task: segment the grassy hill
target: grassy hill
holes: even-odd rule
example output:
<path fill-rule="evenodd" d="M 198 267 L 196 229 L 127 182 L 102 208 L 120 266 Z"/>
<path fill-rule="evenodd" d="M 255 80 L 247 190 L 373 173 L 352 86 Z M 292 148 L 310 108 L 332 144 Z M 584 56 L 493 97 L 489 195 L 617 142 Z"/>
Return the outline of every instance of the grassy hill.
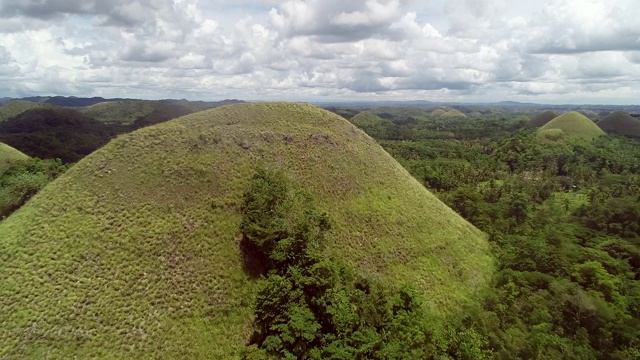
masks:
<path fill-rule="evenodd" d="M 0 124 L 0 141 L 10 145 L 30 156 L 41 158 L 59 158 L 66 162 L 75 162 L 104 144 L 115 135 L 115 130 L 101 122 L 86 116 L 76 110 L 64 108 L 53 108 L 51 109 L 37 109 L 29 110 Z"/>
<path fill-rule="evenodd" d="M 444 110 L 439 108 L 434 110 L 431 113 L 432 116 L 441 116 L 445 114 L 447 112 Z"/>
<path fill-rule="evenodd" d="M 539 127 L 543 126 L 558 116 L 559 115 L 555 112 L 550 110 L 536 114 L 527 124 L 531 127 Z"/>
<path fill-rule="evenodd" d="M 395 125 L 390 120 L 381 118 L 377 115 L 371 112 L 365 111 L 366 112 L 361 112 L 352 117 L 349 121 L 356 126 L 361 129 L 374 138 L 379 139 L 384 138 L 388 135 L 386 130 Z"/>
<path fill-rule="evenodd" d="M 133 101 L 102 102 L 85 108 L 81 112 L 87 116 L 106 123 L 126 125 L 132 125 L 137 119 L 141 119 L 151 114 L 156 109 L 158 104 L 157 102 L 141 100 L 137 100 Z"/>
<path fill-rule="evenodd" d="M 0 173 L 4 172 L 12 163 L 19 161 L 28 159 L 29 157 L 23 153 L 8 145 L 0 142 Z"/>
<path fill-rule="evenodd" d="M 0 324 L 0 358 L 234 358 L 249 339 L 255 283 L 243 270 L 239 241 L 240 203 L 258 166 L 281 171 L 296 185 L 313 194 L 318 208 L 327 212 L 332 220 L 326 255 L 352 267 L 355 271 L 396 288 L 407 281 L 422 291 L 437 314 L 450 317 L 460 313 L 462 305 L 478 300 L 493 269 L 485 236 L 437 199 L 366 134 L 341 117 L 310 105 L 287 103 L 262 103 L 227 106 L 200 112 L 121 136 L 82 160 L 32 198 L 30 202 L 0 224 L 0 270 L 3 285 L 0 289 Z"/>
<path fill-rule="evenodd" d="M 0 122 L 2 122 L 19 115 L 29 110 L 38 109 L 47 109 L 55 107 L 49 104 L 41 103 L 19 100 L 14 100 L 6 103 L 0 106 Z"/>
<path fill-rule="evenodd" d="M 186 106 L 178 104 L 164 104 L 160 103 L 153 111 L 144 117 L 136 120 L 133 124 L 135 128 L 153 125 L 186 115 L 194 112 L 193 110 Z"/>
<path fill-rule="evenodd" d="M 622 111 L 617 111 L 610 114 L 598 123 L 596 124 L 603 130 L 609 132 L 613 132 L 621 134 L 628 136 L 636 137 L 640 137 L 640 120 L 637 119 L 631 116 L 627 113 Z"/>
<path fill-rule="evenodd" d="M 592 121 L 583 115 L 577 112 L 568 112 L 557 117 L 541 127 L 538 131 L 539 134 L 547 134 L 549 130 L 555 130 L 553 131 L 562 130 L 569 138 L 579 138 L 587 140 L 592 140 L 606 133 L 601 129 Z"/>
<path fill-rule="evenodd" d="M 447 117 L 466 117 L 466 115 L 458 110 L 454 109 L 451 109 L 440 116 Z"/>

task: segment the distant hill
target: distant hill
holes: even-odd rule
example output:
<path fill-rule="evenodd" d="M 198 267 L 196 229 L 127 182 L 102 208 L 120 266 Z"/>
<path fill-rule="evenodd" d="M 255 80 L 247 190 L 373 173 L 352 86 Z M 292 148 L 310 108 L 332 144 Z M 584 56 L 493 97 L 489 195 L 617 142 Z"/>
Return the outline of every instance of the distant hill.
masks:
<path fill-rule="evenodd" d="M 318 208 L 328 213 L 331 225 L 326 255 L 351 267 L 357 273 L 397 290 L 404 283 L 413 284 L 427 299 L 430 310 L 443 317 L 463 315 L 465 304 L 476 302 L 490 281 L 492 262 L 485 236 L 430 193 L 371 138 L 341 117 L 311 105 L 287 103 L 258 103 L 226 106 L 196 113 L 120 136 L 73 166 L 0 224 L 0 272 L 2 276 L 0 351 L 6 358 L 102 358 L 216 358 L 237 357 L 250 338 L 256 283 L 245 270 L 238 235 L 243 197 L 258 167 L 282 171 L 290 181 L 313 196 Z"/>
<path fill-rule="evenodd" d="M 445 114 L 447 112 L 444 110 L 439 108 L 434 110 L 431 113 L 432 116 L 441 116 Z"/>
<path fill-rule="evenodd" d="M 100 97 L 83 98 L 81 97 L 47 96 L 36 96 L 34 97 L 28 97 L 20 99 L 22 100 L 50 104 L 59 106 L 64 107 L 84 107 L 108 101 L 124 101 L 130 99 L 115 98 L 107 99 Z"/>
<path fill-rule="evenodd" d="M 0 173 L 4 172 L 9 166 L 18 161 L 25 160 L 29 158 L 28 156 L 16 149 L 4 143 L 0 143 Z"/>
<path fill-rule="evenodd" d="M 550 135 L 549 130 L 553 130 L 554 136 L 559 136 L 557 130 L 561 130 L 567 136 L 571 138 L 581 138 L 587 140 L 592 140 L 606 133 L 601 129 L 592 121 L 583 115 L 577 112 L 568 112 L 557 117 L 541 127 L 538 131 L 540 135 Z"/>
<path fill-rule="evenodd" d="M 532 116 L 531 120 L 528 122 L 528 126 L 533 127 L 539 127 L 543 126 L 558 116 L 556 112 L 549 110 L 536 114 L 533 118 Z"/>
<path fill-rule="evenodd" d="M 19 115 L 23 113 L 28 110 L 37 109 L 44 109 L 53 108 L 53 105 L 34 102 L 19 100 L 13 100 L 0 105 L 0 122 L 2 122 Z"/>
<path fill-rule="evenodd" d="M 154 111 L 158 105 L 157 102 L 142 100 L 133 100 L 129 101 L 125 101 L 103 102 L 97 103 L 80 110 L 84 115 L 109 124 L 131 125 L 137 120 L 146 117 Z"/>
<path fill-rule="evenodd" d="M 451 109 L 440 116 L 447 117 L 466 117 L 466 115 L 458 110 L 454 109 Z"/>
<path fill-rule="evenodd" d="M 578 112 L 591 120 L 595 122 L 596 121 L 599 119 L 599 114 L 591 110 L 580 109 L 580 110 L 576 111 Z"/>
<path fill-rule="evenodd" d="M 376 139 L 385 139 L 388 135 L 388 129 L 394 126 L 393 122 L 387 119 L 382 119 L 377 115 L 371 112 L 365 111 L 366 112 L 361 112 L 352 117 L 349 121 L 353 124 L 364 131 L 369 135 Z"/>
<path fill-rule="evenodd" d="M 631 116 L 625 112 L 621 111 L 617 111 L 610 114 L 598 123 L 597 124 L 600 128 L 608 132 L 612 132 L 621 134 L 627 136 L 636 137 L 640 137 L 640 120 Z"/>
<path fill-rule="evenodd" d="M 156 101 L 142 100 L 127 100 L 125 101 L 111 101 L 98 103 L 85 108 L 80 111 L 86 115 L 109 124 L 132 125 L 136 128 L 158 123 L 191 113 L 229 104 L 242 103 L 240 100 L 225 100 L 217 102 L 207 102 L 197 101 L 193 102 L 185 100 L 160 100 Z"/>
<path fill-rule="evenodd" d="M 97 120 L 90 118 L 75 110 L 63 108 L 55 108 L 53 109 L 39 109 L 29 110 L 15 117 L 0 124 L 0 141 L 10 145 L 30 156 L 41 158 L 59 158 L 65 162 L 75 162 L 108 142 L 116 134 L 112 128 Z"/>

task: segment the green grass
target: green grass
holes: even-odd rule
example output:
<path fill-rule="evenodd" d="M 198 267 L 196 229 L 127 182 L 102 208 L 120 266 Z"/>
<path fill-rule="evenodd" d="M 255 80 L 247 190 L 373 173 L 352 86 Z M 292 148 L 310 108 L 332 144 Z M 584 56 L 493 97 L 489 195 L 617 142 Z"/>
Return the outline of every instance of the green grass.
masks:
<path fill-rule="evenodd" d="M 0 305 L 1 309 L 0 358 L 235 358 L 249 339 L 255 283 L 243 272 L 238 234 L 242 196 L 258 166 L 282 170 L 291 181 L 314 196 L 319 209 L 327 212 L 333 221 L 326 254 L 361 273 L 396 287 L 408 281 L 423 291 L 432 307 L 443 316 L 459 316 L 463 305 L 477 301 L 488 283 L 493 266 L 485 236 L 432 195 L 366 134 L 341 117 L 311 105 L 288 103 L 262 103 L 226 106 L 197 113 L 118 137 L 68 170 L 0 224 Z"/>
<path fill-rule="evenodd" d="M 14 100 L 6 103 L 0 106 L 0 122 L 2 122 L 19 115 L 29 110 L 36 109 L 44 109 L 55 108 L 55 106 L 50 104 L 33 102 L 20 100 Z"/>
<path fill-rule="evenodd" d="M 124 125 L 131 125 L 135 120 L 143 118 L 151 114 L 160 104 L 159 102 L 139 100 L 135 101 L 102 102 L 88 107 L 82 110 L 82 113 L 88 116 L 106 123 L 112 123 Z"/>
<path fill-rule="evenodd" d="M 580 138 L 586 140 L 592 140 L 600 136 L 605 135 L 605 132 L 597 126 L 594 122 L 577 112 L 568 112 L 557 117 L 546 124 L 539 129 L 538 134 L 544 137 L 548 138 L 548 131 L 552 130 L 557 133 L 556 129 L 561 130 L 570 138 Z M 560 137 L 560 139 L 564 139 L 564 137 Z"/>
<path fill-rule="evenodd" d="M 542 112 L 535 115 L 528 123 L 529 126 L 534 127 L 540 127 L 545 125 L 559 115 L 556 112 L 549 110 Z"/>
<path fill-rule="evenodd" d="M 619 133 L 628 136 L 636 137 L 640 137 L 640 120 L 635 118 L 631 116 L 625 112 L 621 111 L 615 111 L 596 124 L 605 131 Z"/>
<path fill-rule="evenodd" d="M 0 143 L 0 173 L 4 172 L 4 171 L 14 163 L 19 161 L 26 160 L 29 158 L 28 156 L 16 149 L 4 143 Z"/>
<path fill-rule="evenodd" d="M 455 109 L 451 109 L 440 116 L 449 117 L 465 117 L 467 116 L 463 113 Z"/>

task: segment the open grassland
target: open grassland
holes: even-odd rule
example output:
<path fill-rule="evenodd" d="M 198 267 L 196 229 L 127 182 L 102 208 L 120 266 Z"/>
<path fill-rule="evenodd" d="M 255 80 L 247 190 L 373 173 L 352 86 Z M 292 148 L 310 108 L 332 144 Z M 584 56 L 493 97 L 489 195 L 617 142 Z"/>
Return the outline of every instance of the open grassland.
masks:
<path fill-rule="evenodd" d="M 49 104 L 18 100 L 14 100 L 6 103 L 0 106 L 0 122 L 2 122 L 19 115 L 29 110 L 38 109 L 48 109 L 56 107 Z"/>
<path fill-rule="evenodd" d="M 10 165 L 18 161 L 25 160 L 29 158 L 28 156 L 14 148 L 4 143 L 0 143 L 0 173 L 4 172 Z"/>
<path fill-rule="evenodd" d="M 616 111 L 606 117 L 597 124 L 602 130 L 609 132 L 613 132 L 628 136 L 636 137 L 640 137 L 640 120 L 633 117 L 626 113 L 622 111 Z"/>
<path fill-rule="evenodd" d="M 557 131 L 560 130 L 570 138 L 580 138 L 586 140 L 592 140 L 598 137 L 606 134 L 603 130 L 598 127 L 595 123 L 583 115 L 577 112 L 568 112 L 557 117 L 546 124 L 539 129 L 539 135 L 542 135 L 549 140 L 549 130 L 555 131 L 551 135 L 555 136 Z M 564 139 L 564 137 L 559 137 L 559 139 Z"/>
<path fill-rule="evenodd" d="M 410 282 L 423 291 L 434 311 L 455 318 L 463 305 L 478 300 L 493 269 L 485 236 L 432 195 L 365 133 L 338 116 L 310 105 L 287 103 L 264 103 L 227 106 L 193 114 L 119 137 L 87 157 L 41 191 L 30 202 L 0 224 L 0 308 L 0 358 L 234 358 L 249 339 L 255 283 L 244 271 L 238 236 L 241 198 L 258 166 L 282 170 L 292 182 L 315 196 L 317 206 L 329 214 L 332 224 L 327 255 L 393 287 Z"/>

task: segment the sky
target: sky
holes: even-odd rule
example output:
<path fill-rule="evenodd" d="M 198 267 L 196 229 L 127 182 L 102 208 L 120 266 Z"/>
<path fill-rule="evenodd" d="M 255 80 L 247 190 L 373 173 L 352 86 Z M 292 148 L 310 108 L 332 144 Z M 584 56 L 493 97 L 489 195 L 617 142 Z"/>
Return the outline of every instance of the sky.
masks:
<path fill-rule="evenodd" d="M 353 100 L 410 100 L 480 102 L 511 101 L 578 104 L 640 104 L 640 0 L 625 0 L 313 0 L 0 0 L 0 97 L 20 97 L 37 95 L 90 96 L 160 99 L 219 100 L 224 99 L 326 101 Z"/>

